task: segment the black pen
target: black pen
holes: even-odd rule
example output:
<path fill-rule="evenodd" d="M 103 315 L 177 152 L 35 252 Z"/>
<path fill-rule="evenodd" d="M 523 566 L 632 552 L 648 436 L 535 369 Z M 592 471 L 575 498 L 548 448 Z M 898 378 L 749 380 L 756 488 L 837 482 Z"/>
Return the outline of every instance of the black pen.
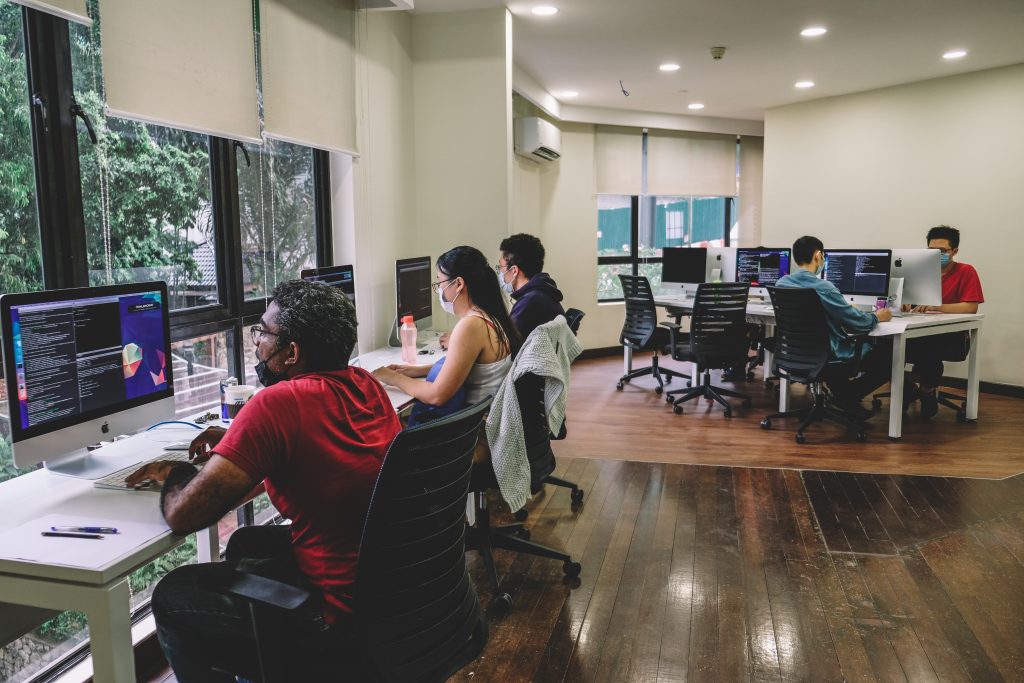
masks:
<path fill-rule="evenodd" d="M 105 537 L 101 534 L 78 533 L 66 532 L 43 531 L 40 535 L 47 537 L 60 537 L 86 539 L 102 539 Z"/>

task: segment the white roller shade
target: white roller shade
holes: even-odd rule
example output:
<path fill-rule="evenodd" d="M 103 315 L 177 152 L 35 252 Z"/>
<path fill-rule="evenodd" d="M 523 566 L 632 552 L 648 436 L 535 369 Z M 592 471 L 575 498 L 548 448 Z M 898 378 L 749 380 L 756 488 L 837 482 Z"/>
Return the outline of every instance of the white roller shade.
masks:
<path fill-rule="evenodd" d="M 764 138 L 755 136 L 741 136 L 740 147 L 739 241 L 741 246 L 757 246 L 762 244 L 762 214 Z"/>
<path fill-rule="evenodd" d="M 10 0 L 14 3 L 37 10 L 71 21 L 89 26 L 93 23 L 86 9 L 86 0 Z"/>
<path fill-rule="evenodd" d="M 643 142 L 641 129 L 598 126 L 595 133 L 595 192 L 601 194 L 638 195 L 642 193 Z"/>
<path fill-rule="evenodd" d="M 258 113 L 253 24 L 251 0 L 100 0 L 103 68 L 108 115 L 134 119 L 200 133 L 253 142 L 261 142 Z"/>
<path fill-rule="evenodd" d="M 356 154 L 355 122 L 355 60 L 354 33 L 355 13 L 353 0 L 260 0 L 260 49 L 262 72 L 265 136 L 326 150 Z"/>
<path fill-rule="evenodd" d="M 736 136 L 728 135 L 665 131 L 650 131 L 648 135 L 647 176 L 648 194 L 678 196 L 733 196 L 736 191 Z"/>

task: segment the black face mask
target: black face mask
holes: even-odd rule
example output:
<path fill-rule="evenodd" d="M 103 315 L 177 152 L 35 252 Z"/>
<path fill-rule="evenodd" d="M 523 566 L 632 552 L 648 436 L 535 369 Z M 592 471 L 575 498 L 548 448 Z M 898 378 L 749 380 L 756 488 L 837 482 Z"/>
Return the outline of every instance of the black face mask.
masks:
<path fill-rule="evenodd" d="M 274 371 L 268 367 L 267 362 L 279 353 L 285 349 L 281 347 L 265 360 L 259 360 L 254 369 L 261 384 L 265 387 L 269 387 L 285 379 L 285 376 Z"/>

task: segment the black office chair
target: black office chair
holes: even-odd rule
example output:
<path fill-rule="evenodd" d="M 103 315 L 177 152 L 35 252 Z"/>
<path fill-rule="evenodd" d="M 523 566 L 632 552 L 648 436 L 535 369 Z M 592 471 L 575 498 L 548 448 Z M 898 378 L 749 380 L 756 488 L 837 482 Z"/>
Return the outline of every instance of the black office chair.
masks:
<path fill-rule="evenodd" d="M 582 320 L 585 316 L 585 312 L 574 308 L 570 308 L 565 311 L 565 316 L 568 325 L 573 334 L 577 334 Z"/>
<path fill-rule="evenodd" d="M 729 368 L 746 361 L 749 344 L 746 321 L 746 310 L 749 287 L 748 283 L 706 283 L 698 286 L 694 301 L 688 344 L 680 339 L 680 325 L 673 323 L 662 323 L 670 332 L 672 356 L 677 361 L 696 362 L 699 371 L 703 371 L 703 382 L 694 388 L 671 391 L 666 394 L 666 401 L 673 404 L 676 415 L 683 412 L 682 403 L 699 397 L 713 400 L 724 407 L 726 417 L 731 417 L 732 409 L 725 397 L 741 398 L 745 407 L 751 406 L 751 398 L 747 395 L 711 385 L 710 370 Z"/>
<path fill-rule="evenodd" d="M 498 613 L 507 612 L 512 607 L 512 596 L 501 589 L 494 562 L 492 549 L 499 548 L 562 561 L 564 574 L 571 578 L 578 577 L 582 567 L 564 552 L 529 541 L 530 533 L 521 523 L 497 526 L 491 525 L 487 491 L 499 489 L 492 463 L 474 464 L 471 483 L 474 493 L 475 525 L 467 527 L 467 549 L 479 552 L 484 564 L 492 590 L 491 609 Z M 544 378 L 531 374 L 525 374 L 516 381 L 515 386 L 521 412 L 531 474 L 531 490 L 536 494 L 556 467 L 544 403 Z"/>
<path fill-rule="evenodd" d="M 774 363 L 780 376 L 790 381 L 809 385 L 813 400 L 811 405 L 805 408 L 772 414 L 765 417 L 760 424 L 763 429 L 770 430 L 772 420 L 793 417 L 801 420 L 796 432 L 796 442 L 802 444 L 806 440 L 804 431 L 812 422 L 828 420 L 854 431 L 859 442 L 866 439 L 865 424 L 835 406 L 825 384 L 827 379 L 831 380 L 854 377 L 858 374 L 863 347 L 867 335 L 848 336 L 855 342 L 855 356 L 849 361 L 830 360 L 831 344 L 825 311 L 816 290 L 808 288 L 768 288 L 775 312 L 776 336 Z"/>
<path fill-rule="evenodd" d="M 634 352 L 652 350 L 652 365 L 634 370 L 619 378 L 615 389 L 622 391 L 625 383 L 636 377 L 652 375 L 657 382 L 656 393 L 661 394 L 665 383 L 676 377 L 690 380 L 690 376 L 674 370 L 659 367 L 659 355 L 670 342 L 666 331 L 658 326 L 658 316 L 650 284 L 647 278 L 642 276 L 619 275 L 625 302 L 625 318 L 619 342 Z"/>
<path fill-rule="evenodd" d="M 304 680 L 413 681 L 442 682 L 480 655 L 488 639 L 487 623 L 465 564 L 465 506 L 470 487 L 472 456 L 491 398 L 452 415 L 399 433 L 389 448 L 370 501 L 359 550 L 353 628 L 333 638 L 329 630 L 317 650 L 323 654 L 310 664 L 311 671 L 297 672 L 294 654 L 280 651 L 274 628 L 276 610 L 299 607 L 310 595 L 304 591 L 266 578 L 241 573 L 226 590 L 251 603 L 263 682 Z"/>
<path fill-rule="evenodd" d="M 966 396 L 938 390 L 937 395 L 938 404 L 955 411 L 957 422 L 964 423 L 968 421 L 966 410 Z M 946 362 L 962 362 L 967 359 L 970 351 L 970 334 L 965 332 L 963 336 L 963 345 L 955 349 L 951 349 L 941 359 Z M 881 392 L 873 395 L 872 406 L 876 410 L 881 407 L 881 398 L 891 398 L 891 392 Z M 906 403 L 903 410 L 906 411 Z"/>

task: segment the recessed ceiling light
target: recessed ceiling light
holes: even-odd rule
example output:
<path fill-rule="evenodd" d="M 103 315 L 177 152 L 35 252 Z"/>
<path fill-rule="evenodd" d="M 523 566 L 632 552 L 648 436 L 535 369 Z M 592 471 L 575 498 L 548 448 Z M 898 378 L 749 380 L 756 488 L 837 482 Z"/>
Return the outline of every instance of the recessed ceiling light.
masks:
<path fill-rule="evenodd" d="M 807 80 L 803 81 L 799 81 L 795 83 L 795 87 L 801 89 L 805 89 L 809 88 L 814 87 L 815 83 L 812 81 Z"/>
<path fill-rule="evenodd" d="M 558 8 L 551 6 L 537 6 L 532 9 L 532 14 L 540 16 L 550 16 L 555 14 L 558 12 Z"/>
<path fill-rule="evenodd" d="M 801 31 L 801 35 L 805 37 L 815 37 L 823 35 L 827 33 L 827 29 L 822 26 L 813 26 L 805 28 Z"/>
<path fill-rule="evenodd" d="M 564 91 L 559 94 L 563 98 L 575 98 L 580 94 L 576 91 Z"/>
<path fill-rule="evenodd" d="M 689 109 L 694 110 L 699 110 L 704 108 L 706 106 L 702 103 L 690 103 L 688 106 Z"/>
<path fill-rule="evenodd" d="M 943 58 L 949 60 L 953 60 L 962 58 L 967 55 L 967 50 L 957 49 L 948 51 L 943 54 Z"/>
<path fill-rule="evenodd" d="M 680 65 L 673 63 L 666 63 L 661 65 L 660 65 L 659 69 L 666 72 L 671 72 L 679 70 L 681 68 Z"/>

